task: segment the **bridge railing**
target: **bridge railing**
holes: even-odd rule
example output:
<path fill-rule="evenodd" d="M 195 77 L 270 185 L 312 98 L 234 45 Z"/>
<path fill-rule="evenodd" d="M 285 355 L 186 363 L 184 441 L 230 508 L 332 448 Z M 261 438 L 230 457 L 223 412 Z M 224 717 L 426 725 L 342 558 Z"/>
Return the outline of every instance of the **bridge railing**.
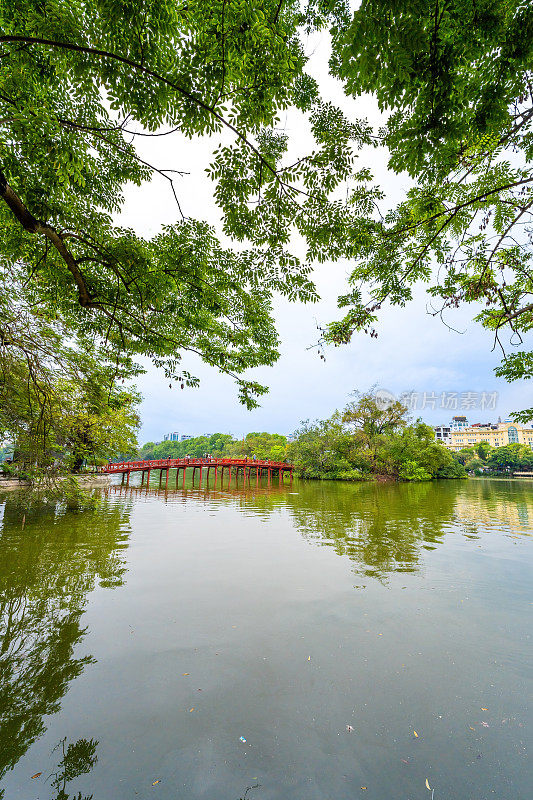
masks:
<path fill-rule="evenodd" d="M 205 459 L 197 458 L 168 459 L 146 460 L 132 461 L 116 463 L 111 463 L 100 467 L 100 471 L 105 473 L 122 472 L 128 470 L 135 471 L 153 469 L 170 469 L 180 467 L 197 466 L 195 467 L 234 466 L 259 467 L 293 469 L 293 465 L 283 462 L 268 460 L 255 460 L 246 458 L 209 458 Z"/>

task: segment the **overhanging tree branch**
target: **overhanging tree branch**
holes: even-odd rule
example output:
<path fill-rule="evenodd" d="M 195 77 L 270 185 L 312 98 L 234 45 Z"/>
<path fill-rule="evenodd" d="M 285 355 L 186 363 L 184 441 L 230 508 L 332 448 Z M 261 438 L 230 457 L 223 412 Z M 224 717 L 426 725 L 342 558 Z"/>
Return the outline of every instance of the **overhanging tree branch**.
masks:
<path fill-rule="evenodd" d="M 54 227 L 36 219 L 26 207 L 9 184 L 3 172 L 0 171 L 0 195 L 6 203 L 16 218 L 28 232 L 45 236 L 54 246 L 74 278 L 78 289 L 80 305 L 85 308 L 96 307 L 92 302 L 92 298 L 75 258 L 65 244 L 61 235 Z"/>
<path fill-rule="evenodd" d="M 139 63 L 118 54 L 84 45 L 79 45 L 68 42 L 62 42 L 43 38 L 18 35 L 5 35 L 0 37 L 0 43 L 24 43 L 29 45 L 34 44 L 46 46 L 94 56 L 115 61 L 121 63 L 170 87 L 211 115 L 225 127 L 230 130 L 251 149 L 263 165 L 277 178 L 277 170 L 264 157 L 257 148 L 239 129 L 226 119 L 214 108 L 172 80 Z"/>

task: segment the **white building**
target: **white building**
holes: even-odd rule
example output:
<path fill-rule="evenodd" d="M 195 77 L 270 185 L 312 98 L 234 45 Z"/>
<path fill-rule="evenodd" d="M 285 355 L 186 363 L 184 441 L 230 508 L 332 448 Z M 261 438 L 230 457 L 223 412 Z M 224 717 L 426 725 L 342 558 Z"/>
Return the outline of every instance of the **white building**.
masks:
<path fill-rule="evenodd" d="M 450 439 L 450 434 L 451 430 L 450 426 L 439 425 L 441 426 L 434 426 L 435 436 L 436 440 L 444 444 L 449 443 Z"/>

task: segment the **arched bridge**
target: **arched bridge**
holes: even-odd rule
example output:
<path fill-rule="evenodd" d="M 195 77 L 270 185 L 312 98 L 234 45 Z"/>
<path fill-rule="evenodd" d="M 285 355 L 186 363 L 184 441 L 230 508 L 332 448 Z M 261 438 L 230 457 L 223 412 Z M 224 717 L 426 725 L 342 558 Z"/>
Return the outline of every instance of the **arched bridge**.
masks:
<path fill-rule="evenodd" d="M 288 473 L 292 482 L 294 466 L 288 463 L 268 460 L 254 460 L 246 458 L 237 459 L 209 458 L 190 458 L 132 461 L 117 463 L 110 463 L 100 468 L 100 472 L 106 474 L 122 474 L 122 484 L 125 478 L 128 485 L 132 472 L 142 472 L 142 486 L 146 478 L 148 484 L 151 472 L 159 470 L 159 485 L 162 485 L 163 476 L 166 472 L 165 488 L 168 488 L 170 471 L 176 469 L 176 487 L 179 482 L 181 469 L 183 486 L 185 486 L 186 475 L 187 469 L 192 469 L 193 486 L 197 471 L 199 475 L 199 483 L 201 487 L 203 474 L 206 474 L 207 485 L 211 476 L 214 477 L 214 485 L 216 486 L 219 478 L 222 487 L 225 472 L 230 487 L 234 475 L 236 479 L 240 471 L 246 480 L 251 481 L 253 476 L 258 484 L 261 477 L 266 475 L 270 483 L 275 475 L 281 484 Z"/>

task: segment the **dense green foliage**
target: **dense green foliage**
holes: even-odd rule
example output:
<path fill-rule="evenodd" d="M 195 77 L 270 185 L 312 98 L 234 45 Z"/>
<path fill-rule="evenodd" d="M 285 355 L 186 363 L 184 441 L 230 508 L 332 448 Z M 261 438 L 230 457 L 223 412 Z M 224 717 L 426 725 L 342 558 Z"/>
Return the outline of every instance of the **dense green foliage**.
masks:
<path fill-rule="evenodd" d="M 140 456 L 145 459 L 180 458 L 187 456 L 199 458 L 209 455 L 228 458 L 245 456 L 262 460 L 284 460 L 286 453 L 287 440 L 285 436 L 263 432 L 264 433 L 249 433 L 241 440 L 236 440 L 229 434 L 216 433 L 209 436 L 200 436 L 180 442 L 174 441 L 165 441 L 158 443 L 149 442 L 141 447 Z"/>
<path fill-rule="evenodd" d="M 497 471 L 502 470 L 533 470 L 533 451 L 528 446 L 516 443 L 512 443 L 501 447 L 491 449 L 486 462 L 489 468 Z"/>
<path fill-rule="evenodd" d="M 79 471 L 84 463 L 95 464 L 103 460 L 136 449 L 136 431 L 139 421 L 135 409 L 140 397 L 123 380 L 133 372 L 130 363 L 113 364 L 88 341 L 67 341 L 64 329 L 60 325 L 50 323 L 28 310 L 24 313 L 19 305 L 18 315 L 4 313 L 0 351 L 0 439 L 11 441 L 12 465 L 4 465 L 4 471 L 36 479 L 45 472 Z"/>
<path fill-rule="evenodd" d="M 295 442 L 289 446 L 289 457 L 303 478 L 350 480 L 368 479 L 374 476 L 384 476 L 407 481 L 421 481 L 436 478 L 455 478 L 464 477 L 465 473 L 463 468 L 444 447 L 436 442 L 433 429 L 418 420 L 411 424 L 409 420 L 406 407 L 397 401 L 383 409 L 370 392 L 360 395 L 341 412 L 335 412 L 332 417 L 324 421 L 306 422 L 297 432 Z"/>
<path fill-rule="evenodd" d="M 396 207 L 361 218 L 353 233 L 355 266 L 350 279 L 350 290 L 338 301 L 347 311 L 342 320 L 330 326 L 326 338 L 338 344 L 347 341 L 357 329 L 371 331 L 383 302 L 404 306 L 412 297 L 412 286 L 419 281 L 429 282 L 433 313 L 441 315 L 463 303 L 474 303 L 476 318 L 493 333 L 497 343 L 506 331 L 513 346 L 521 344 L 533 327 L 532 231 L 533 191 L 533 5 L 517 0 L 437 0 L 429 4 L 420 0 L 363 0 L 351 19 L 347 17 L 333 28 L 332 71 L 343 80 L 348 94 L 374 93 L 389 118 L 381 136 L 390 153 L 389 165 L 397 174 L 408 173 L 412 184 L 403 201 Z M 533 376 L 533 353 L 523 350 L 504 359 L 498 373 L 511 380 Z M 532 408 L 516 418 L 524 422 L 533 417 Z"/>
<path fill-rule="evenodd" d="M 45 0 L 2 0 L 0 11 L 0 291 L 7 298 L 13 293 L 54 318 L 59 318 L 71 333 L 96 339 L 130 356 L 147 355 L 181 386 L 197 384 L 196 378 L 183 368 L 182 357 L 188 350 L 238 380 L 241 400 L 251 407 L 266 388 L 241 376 L 247 368 L 276 361 L 278 342 L 270 312 L 273 291 L 302 302 L 316 299 L 308 262 L 302 263 L 289 249 L 291 231 L 297 230 L 307 244 L 307 260 L 339 257 L 347 253 L 347 224 L 358 208 L 368 213 L 371 199 L 368 170 L 355 171 L 355 149 L 372 141 L 369 128 L 321 100 L 315 80 L 307 72 L 301 30 L 325 26 L 332 14 L 321 13 L 324 4 L 312 2 L 303 15 L 298 0 L 191 0 L 185 4 L 170 0 L 138 0 L 125 4 L 112 0 Z M 180 136 L 179 147 L 186 154 L 186 138 L 214 136 L 220 143 L 207 167 L 227 235 L 243 243 L 236 251 L 221 246 L 208 224 L 188 217 L 186 199 L 180 188 L 181 172 L 142 159 L 136 147 L 141 137 L 173 134 Z M 169 204 L 174 204 L 176 221 L 148 240 L 112 221 L 123 205 L 124 186 L 162 177 Z M 313 144 L 311 151 L 288 155 L 288 137 L 277 128 L 281 113 L 289 108 L 306 117 Z M 356 182 L 348 199 L 341 187 L 349 177 Z"/>
<path fill-rule="evenodd" d="M 182 357 L 190 352 L 237 380 L 241 402 L 252 408 L 266 388 L 246 376 L 247 369 L 276 362 L 279 342 L 272 318 L 273 293 L 306 302 L 317 299 L 310 275 L 312 263 L 346 258 L 355 262 L 348 291 L 339 299 L 346 317 L 328 327 L 325 339 L 339 345 L 361 329 L 373 334 L 376 315 L 384 302 L 403 305 L 409 301 L 416 281 L 429 281 L 437 315 L 464 303 L 474 303 L 476 316 L 498 339 L 504 329 L 519 343 L 533 327 L 531 236 L 533 131 L 533 8 L 519 0 L 437 0 L 433 3 L 365 0 L 352 15 L 347 2 L 280 0 L 134 0 L 126 5 L 115 0 L 2 0 L 0 12 L 0 305 L 9 318 L 32 313 L 68 333 L 81 351 L 92 345 L 102 362 L 134 375 L 132 360 L 145 355 L 164 370 L 173 386 L 197 385 Z M 318 85 L 308 72 L 303 34 L 329 28 L 332 36 L 331 70 L 352 96 L 371 91 L 389 115 L 386 127 L 377 137 L 365 121 L 350 118 L 320 96 Z M 188 216 L 184 175 L 187 138 L 211 137 L 215 149 L 205 166 L 221 216 L 225 245 L 206 222 Z M 127 184 L 139 185 L 160 178 L 176 219 L 149 239 L 116 224 Z M 396 209 L 379 210 L 383 193 L 373 184 L 370 170 L 357 164 L 357 149 L 380 143 L 389 148 L 391 169 L 409 175 L 413 185 Z M 137 144 L 148 137 L 177 135 L 184 162 L 173 166 L 147 162 Z M 532 353 L 525 348 L 505 358 L 498 372 L 510 380 L 533 376 Z M 309 145 L 303 151 L 279 123 L 288 112 L 305 121 Z M 302 260 L 292 250 L 295 240 L 306 249 Z M 0 349 L 11 348 L 10 338 L 1 339 Z M 21 394 L 20 382 L 9 391 Z"/>
<path fill-rule="evenodd" d="M 454 459 L 465 467 L 467 471 L 477 474 L 486 473 L 490 474 L 511 471 L 533 471 L 533 452 L 529 446 L 517 443 L 513 443 L 499 447 L 491 447 L 488 443 L 484 442 L 475 446 L 463 448 L 454 454 Z"/>

